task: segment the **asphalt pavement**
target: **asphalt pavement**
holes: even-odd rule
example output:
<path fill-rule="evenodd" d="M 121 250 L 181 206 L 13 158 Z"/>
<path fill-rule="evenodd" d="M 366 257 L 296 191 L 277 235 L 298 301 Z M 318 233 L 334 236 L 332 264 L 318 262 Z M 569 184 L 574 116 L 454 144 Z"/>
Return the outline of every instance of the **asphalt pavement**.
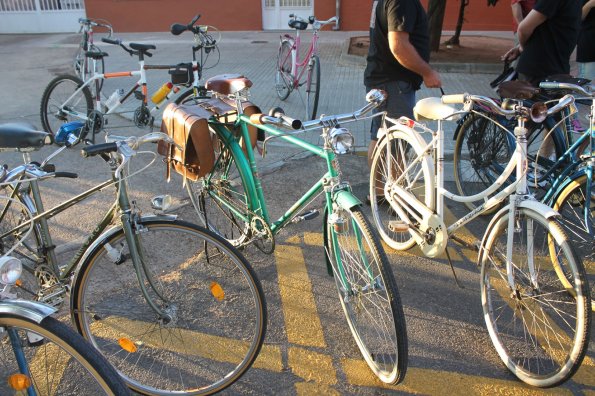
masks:
<path fill-rule="evenodd" d="M 417 254 L 388 252 L 404 304 L 409 336 L 409 368 L 405 383 L 395 387 L 387 387 L 375 380 L 363 360 L 346 324 L 333 281 L 325 272 L 321 217 L 290 227 L 279 235 L 274 255 L 264 256 L 251 246 L 244 250 L 262 282 L 269 307 L 269 323 L 265 351 L 278 351 L 279 362 L 258 361 L 254 368 L 228 390 L 227 394 L 367 395 L 390 394 L 489 394 L 519 395 L 548 393 L 523 385 L 505 369 L 493 347 L 483 321 L 479 292 L 479 274 L 475 265 L 476 253 L 457 248 L 452 252 L 455 269 L 464 288 L 457 288 L 446 259 L 430 260 Z M 0 122 L 27 121 L 39 126 L 39 105 L 44 88 L 55 75 L 71 72 L 71 61 L 79 40 L 75 34 L 50 35 L 0 35 Z M 290 116 L 302 112 L 299 98 L 293 96 L 281 103 L 274 92 L 274 66 L 281 32 L 223 32 L 220 47 L 220 61 L 203 72 L 205 78 L 224 73 L 242 73 L 252 81 L 251 99 L 264 110 L 281 105 Z M 319 113 L 329 114 L 350 112 L 364 105 L 363 62 L 345 55 L 348 38 L 365 32 L 324 32 L 320 40 L 322 87 Z M 280 216 L 313 181 L 314 175 L 322 175 L 324 165 L 291 147 L 272 141 L 266 158 L 258 160 L 272 217 Z M 82 160 L 76 150 L 70 150 L 53 159 L 58 170 L 79 172 L 79 180 L 52 180 L 43 184 L 46 208 L 84 190 L 109 176 L 107 167 L 98 159 Z M 107 191 L 56 217 L 50 224 L 57 245 L 66 246 L 88 233 L 114 195 Z M 155 194 L 170 193 L 179 207 L 177 214 L 190 221 L 196 220 L 178 178 L 165 184 L 163 165 L 157 159 L 155 164 L 129 181 L 136 201 L 146 212 L 152 211 L 147 204 Z M 118 34 L 124 41 L 156 44 L 157 49 L 147 63 L 176 63 L 191 60 L 190 35 L 175 37 L 168 33 Z M 493 68 L 474 66 L 461 73 L 441 72 L 445 92 L 493 95 L 488 83 L 496 76 Z M 357 196 L 366 197 L 368 172 L 365 157 L 349 154 L 340 159 L 344 179 L 350 182 Z M 577 376 L 562 387 L 551 390 L 553 394 L 586 394 L 595 391 L 593 355 L 590 351 Z M 110 55 L 106 60 L 106 71 L 134 70 L 136 61 L 115 46 L 97 44 Z M 369 123 L 365 121 L 348 125 L 355 136 L 358 152 L 364 152 L 369 142 Z M 146 131 L 131 127 L 128 118 L 111 118 L 107 129 L 109 133 L 138 134 Z M 149 73 L 149 91 L 153 92 L 169 77 L 162 71 Z M 22 160 L 16 153 L 2 153 L 3 162 L 14 164 Z M 110 95 L 124 78 L 105 82 L 105 92 Z M 439 91 L 421 88 L 417 97 L 439 96 Z M 486 222 L 479 221 L 470 233 L 480 235 Z M 31 157 L 41 159 L 54 149 L 46 148 Z M 319 137 L 312 135 L 303 138 L 316 143 Z M 147 161 L 139 160 L 139 168 Z"/>

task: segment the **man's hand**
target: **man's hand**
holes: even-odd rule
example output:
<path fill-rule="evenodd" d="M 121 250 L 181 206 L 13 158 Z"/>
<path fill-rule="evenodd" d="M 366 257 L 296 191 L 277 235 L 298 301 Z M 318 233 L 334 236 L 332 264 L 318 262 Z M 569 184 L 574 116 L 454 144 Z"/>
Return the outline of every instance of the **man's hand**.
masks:
<path fill-rule="evenodd" d="M 424 75 L 423 76 L 423 80 L 426 87 L 431 88 L 440 88 L 442 85 L 439 73 L 432 69 L 430 69 L 430 71 Z"/>
<path fill-rule="evenodd" d="M 520 56 L 521 51 L 520 44 L 512 48 L 511 48 L 511 49 L 501 57 L 501 60 L 508 62 L 512 61 L 516 59 Z"/>

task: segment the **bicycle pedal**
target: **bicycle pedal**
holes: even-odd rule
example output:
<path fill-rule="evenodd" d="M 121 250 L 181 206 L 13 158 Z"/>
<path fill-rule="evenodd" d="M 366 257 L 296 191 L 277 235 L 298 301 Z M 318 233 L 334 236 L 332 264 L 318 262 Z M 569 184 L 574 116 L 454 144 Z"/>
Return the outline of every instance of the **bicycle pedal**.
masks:
<path fill-rule="evenodd" d="M 390 220 L 388 226 L 389 230 L 393 232 L 407 232 L 409 229 L 409 225 L 405 222 L 401 220 Z"/>
<path fill-rule="evenodd" d="M 57 308 L 61 306 L 64 301 L 64 297 L 67 291 L 63 285 L 59 284 L 56 284 L 49 287 L 39 291 L 37 297 L 37 301 L 44 303 Z"/>

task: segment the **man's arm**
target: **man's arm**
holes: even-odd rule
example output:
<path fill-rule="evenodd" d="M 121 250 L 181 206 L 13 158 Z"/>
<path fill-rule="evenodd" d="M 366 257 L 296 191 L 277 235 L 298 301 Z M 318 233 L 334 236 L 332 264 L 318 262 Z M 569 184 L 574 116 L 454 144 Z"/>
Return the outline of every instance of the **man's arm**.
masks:
<path fill-rule="evenodd" d="M 519 41 L 521 48 L 524 47 L 530 37 L 533 33 L 536 28 L 548 19 L 546 16 L 540 12 L 533 9 L 529 13 L 519 24 L 517 32 Z"/>
<path fill-rule="evenodd" d="M 515 2 L 517 3 L 511 4 L 512 14 L 513 17 L 516 21 L 518 26 L 523 19 L 522 8 L 519 2 Z"/>
<path fill-rule="evenodd" d="M 595 0 L 589 0 L 582 8 L 582 20 L 584 20 L 591 10 L 591 9 L 595 7 Z"/>
<path fill-rule="evenodd" d="M 441 86 L 441 82 L 439 74 L 421 57 L 413 45 L 409 42 L 409 33 L 405 32 L 388 31 L 389 46 L 393 55 L 402 66 L 422 76 L 425 85 L 430 88 L 436 88 Z"/>

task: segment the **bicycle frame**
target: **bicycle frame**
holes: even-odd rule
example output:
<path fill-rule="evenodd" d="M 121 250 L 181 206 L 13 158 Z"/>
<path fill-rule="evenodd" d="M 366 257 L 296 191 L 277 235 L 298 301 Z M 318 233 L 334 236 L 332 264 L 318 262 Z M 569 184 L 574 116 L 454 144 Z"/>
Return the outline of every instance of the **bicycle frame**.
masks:
<path fill-rule="evenodd" d="M 312 40 L 305 55 L 300 62 L 299 58 L 299 54 L 301 46 L 301 40 L 300 31 L 296 29 L 296 36 L 294 37 L 288 34 L 282 36 L 282 41 L 285 39 L 289 40 L 292 46 L 291 52 L 287 54 L 288 58 L 291 54 L 292 66 L 291 74 L 293 78 L 292 84 L 293 88 L 297 87 L 306 70 L 312 56 L 318 52 L 318 31 L 314 29 Z"/>
<path fill-rule="evenodd" d="M 138 250 L 139 242 L 135 234 L 133 225 L 138 215 L 133 209 L 128 197 L 125 178 L 117 178 L 115 174 L 117 166 L 115 162 L 110 164 L 112 171 L 112 179 L 105 181 L 90 189 L 48 210 L 44 209 L 38 182 L 36 177 L 41 175 L 37 171 L 27 174 L 34 179 L 28 182 L 29 186 L 20 194 L 21 182 L 14 179 L 13 194 L 17 194 L 33 215 L 31 219 L 4 233 L 0 237 L 3 237 L 26 227 L 32 222 L 37 227 L 41 237 L 40 246 L 46 253 L 47 260 L 53 272 L 62 283 L 70 283 L 70 278 L 75 275 L 77 265 L 87 252 L 104 232 L 120 211 L 121 225 L 128 245 L 134 269 L 142 292 L 147 302 L 160 317 L 167 317 L 162 309 L 156 306 L 142 279 L 147 279 L 152 289 L 162 301 L 168 301 L 155 286 Z M 70 261 L 64 266 L 58 266 L 55 251 L 48 225 L 47 220 L 84 200 L 97 192 L 101 191 L 111 185 L 115 185 L 117 192 L 117 196 L 114 202 L 97 225 L 83 242 Z M 23 261 L 23 267 L 32 274 L 35 270 L 35 266 Z M 17 168 L 7 175 L 6 181 L 11 182 L 11 178 L 18 175 Z M 173 219 L 172 215 L 165 218 Z M 21 176 L 27 176 L 26 172 Z"/>

